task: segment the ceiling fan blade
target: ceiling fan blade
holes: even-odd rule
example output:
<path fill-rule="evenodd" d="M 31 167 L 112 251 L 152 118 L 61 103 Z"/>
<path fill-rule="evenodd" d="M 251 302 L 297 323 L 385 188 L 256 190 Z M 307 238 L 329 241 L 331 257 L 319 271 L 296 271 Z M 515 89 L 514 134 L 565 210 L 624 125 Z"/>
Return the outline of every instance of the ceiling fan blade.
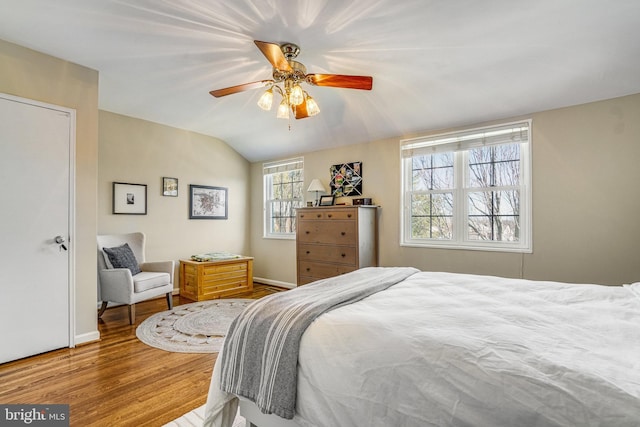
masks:
<path fill-rule="evenodd" d="M 238 85 L 221 89 L 213 90 L 209 92 L 212 96 L 217 97 L 221 97 L 240 92 L 254 89 L 264 87 L 272 81 L 270 80 L 264 80 Z"/>
<path fill-rule="evenodd" d="M 282 51 L 280 46 L 277 44 L 266 42 L 254 40 L 254 42 L 274 68 L 282 71 L 291 72 L 293 71 Z"/>
<path fill-rule="evenodd" d="M 309 117 L 308 110 L 307 112 L 306 102 L 302 102 L 300 105 L 294 106 L 291 107 L 295 114 L 295 118 L 297 119 L 301 119 Z"/>
<path fill-rule="evenodd" d="M 306 81 L 311 84 L 319 86 L 324 86 L 344 88 L 367 90 L 371 90 L 372 86 L 373 78 L 369 76 L 337 75 L 338 74 L 306 74 Z"/>

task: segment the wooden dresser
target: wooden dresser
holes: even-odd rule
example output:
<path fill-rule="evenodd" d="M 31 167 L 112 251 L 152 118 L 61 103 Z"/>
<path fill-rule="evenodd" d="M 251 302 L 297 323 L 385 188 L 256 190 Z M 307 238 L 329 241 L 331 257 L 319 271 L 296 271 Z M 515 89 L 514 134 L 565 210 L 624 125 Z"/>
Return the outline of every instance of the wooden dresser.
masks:
<path fill-rule="evenodd" d="M 296 235 L 297 263 L 297 284 L 302 285 L 317 280 L 350 272 L 362 267 L 377 266 L 377 206 L 333 206 L 325 207 L 297 208 L 297 231 Z"/>
<path fill-rule="evenodd" d="M 197 301 L 214 299 L 253 290 L 253 257 L 241 257 L 229 259 L 201 262 L 189 260 L 180 260 L 180 295 L 192 300 Z"/>

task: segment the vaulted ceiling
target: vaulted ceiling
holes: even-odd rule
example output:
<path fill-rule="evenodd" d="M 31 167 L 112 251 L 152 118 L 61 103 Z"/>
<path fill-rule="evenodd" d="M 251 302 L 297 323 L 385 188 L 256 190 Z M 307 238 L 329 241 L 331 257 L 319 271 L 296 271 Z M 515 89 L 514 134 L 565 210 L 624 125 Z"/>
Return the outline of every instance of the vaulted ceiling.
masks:
<path fill-rule="evenodd" d="M 636 0 L 537 0 L 533 1 L 491 0 L 165 0 L 0 0 L 0 38 L 100 71 L 99 108 L 220 138 L 250 161 L 274 159 L 325 148 L 415 134 L 422 131 L 476 123 L 640 92 L 640 2 Z M 272 68 L 252 40 L 297 43 L 302 50 L 297 60 L 307 65 L 308 72 L 374 76 L 372 91 L 304 86 L 321 107 L 319 115 L 290 123 L 258 108 L 256 102 L 263 91 L 258 89 L 214 99 L 209 90 L 271 78 Z"/>

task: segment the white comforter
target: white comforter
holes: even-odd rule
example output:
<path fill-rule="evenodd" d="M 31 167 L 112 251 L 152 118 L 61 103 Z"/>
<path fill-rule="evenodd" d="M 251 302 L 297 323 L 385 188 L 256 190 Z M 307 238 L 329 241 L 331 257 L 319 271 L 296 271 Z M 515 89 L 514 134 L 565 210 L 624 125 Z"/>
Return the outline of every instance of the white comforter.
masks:
<path fill-rule="evenodd" d="M 378 426 L 382 427 L 421 426 L 640 426 L 640 299 L 637 287 L 614 287 L 538 282 L 482 276 L 421 272 L 386 290 L 357 303 L 334 310 L 321 316 L 307 330 L 300 344 L 296 423 L 306 427 Z M 215 391 L 215 373 L 208 405 L 208 417 L 222 401 Z"/>

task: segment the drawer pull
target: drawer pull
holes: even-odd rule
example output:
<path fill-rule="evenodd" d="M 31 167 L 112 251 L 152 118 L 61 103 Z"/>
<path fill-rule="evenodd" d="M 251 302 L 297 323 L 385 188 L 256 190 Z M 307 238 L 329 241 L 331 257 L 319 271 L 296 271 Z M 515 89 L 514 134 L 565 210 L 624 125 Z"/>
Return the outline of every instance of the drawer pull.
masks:
<path fill-rule="evenodd" d="M 307 249 L 306 254 L 310 254 L 310 250 L 309 252 Z"/>
<path fill-rule="evenodd" d="M 345 255 L 347 254 L 343 253 L 341 255 L 343 258 L 347 256 Z"/>
<path fill-rule="evenodd" d="M 311 270 L 308 266 L 306 269 L 307 273 L 308 272 Z"/>
<path fill-rule="evenodd" d="M 305 234 L 309 234 L 311 232 L 307 230 L 306 232 L 305 230 Z"/>
<path fill-rule="evenodd" d="M 330 218 L 332 217 L 332 214 L 330 214 L 326 215 Z"/>
<path fill-rule="evenodd" d="M 300 214 L 300 218 L 304 218 L 304 214 Z"/>
<path fill-rule="evenodd" d="M 341 232 L 342 237 L 343 236 L 347 233 L 343 231 L 344 232 Z"/>
<path fill-rule="evenodd" d="M 352 214 L 350 213 L 346 215 L 348 216 L 346 217 L 351 218 L 352 216 Z"/>
<path fill-rule="evenodd" d="M 318 213 L 320 214 L 317 214 L 317 218 L 321 218 L 322 214 Z"/>

